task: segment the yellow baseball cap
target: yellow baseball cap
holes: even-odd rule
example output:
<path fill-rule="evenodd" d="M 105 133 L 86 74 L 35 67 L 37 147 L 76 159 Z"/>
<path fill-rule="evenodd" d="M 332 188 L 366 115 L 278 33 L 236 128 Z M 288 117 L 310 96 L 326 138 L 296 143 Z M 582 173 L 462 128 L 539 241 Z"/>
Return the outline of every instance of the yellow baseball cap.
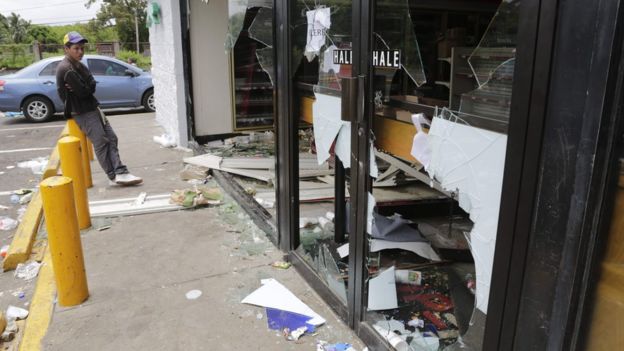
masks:
<path fill-rule="evenodd" d="M 70 44 L 85 43 L 89 41 L 82 36 L 82 35 L 75 31 L 70 31 L 72 32 L 68 32 L 64 37 L 63 42 L 66 45 L 72 43 Z"/>

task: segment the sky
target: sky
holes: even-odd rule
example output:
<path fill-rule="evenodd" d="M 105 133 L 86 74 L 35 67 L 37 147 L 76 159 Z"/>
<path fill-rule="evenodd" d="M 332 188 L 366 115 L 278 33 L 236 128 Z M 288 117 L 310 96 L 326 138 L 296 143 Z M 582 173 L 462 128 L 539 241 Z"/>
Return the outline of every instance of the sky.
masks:
<path fill-rule="evenodd" d="M 94 18 L 101 4 L 101 0 L 94 4 L 89 9 L 85 8 L 86 0 L 0 0 L 0 13 L 5 16 L 9 16 L 11 12 L 15 12 L 25 19 L 30 20 L 32 24 L 62 25 L 78 22 L 86 22 L 90 19 Z"/>

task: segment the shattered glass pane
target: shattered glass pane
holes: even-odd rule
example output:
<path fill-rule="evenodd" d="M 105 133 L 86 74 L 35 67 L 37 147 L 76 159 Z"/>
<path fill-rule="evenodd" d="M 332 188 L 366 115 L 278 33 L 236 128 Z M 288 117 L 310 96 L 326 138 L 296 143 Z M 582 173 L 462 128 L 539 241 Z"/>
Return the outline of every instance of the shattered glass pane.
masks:
<path fill-rule="evenodd" d="M 469 64 L 474 74 L 479 86 L 486 84 L 493 74 L 502 64 L 511 59 L 515 58 L 515 53 L 518 27 L 519 7 L 522 0 L 503 0 L 491 21 L 477 48 L 474 50 L 468 59 Z"/>
<path fill-rule="evenodd" d="M 306 42 L 307 22 L 305 12 L 308 8 L 304 0 L 298 0 L 293 5 L 293 10 L 291 18 L 291 32 L 292 40 L 291 55 L 292 61 L 291 63 L 293 68 L 292 71 L 294 75 L 299 70 L 299 66 L 302 64 L 303 54 Z"/>
<path fill-rule="evenodd" d="M 317 87 L 329 88 L 337 91 L 341 91 L 341 77 L 349 77 L 351 72 L 350 65 L 333 64 L 333 51 L 338 49 L 335 45 L 330 45 L 321 52 L 319 56 L 319 77 Z M 316 90 L 322 90 L 321 88 Z"/>
<path fill-rule="evenodd" d="M 515 58 L 506 60 L 496 68 L 489 76 L 488 80 L 476 89 L 470 92 L 461 95 L 459 114 L 464 119 L 468 119 L 471 115 L 476 119 L 489 120 L 495 123 L 500 122 L 504 124 L 505 131 L 509 119 L 512 91 L 512 86 L 515 62 Z"/>
<path fill-rule="evenodd" d="M 228 52 L 233 48 L 237 41 L 244 24 L 244 22 L 249 0 L 228 0 L 228 12 L 229 16 L 228 27 L 228 32 L 226 36 L 225 48 Z"/>
<path fill-rule="evenodd" d="M 410 14 L 408 0 L 403 0 L 398 2 L 385 0 L 386 1 L 378 1 L 376 5 L 376 13 L 378 13 L 375 23 L 376 49 L 387 50 L 401 50 L 401 66 L 412 81 L 419 87 L 426 82 L 426 77 L 422 61 L 419 44 L 415 33 Z"/>
<path fill-rule="evenodd" d="M 269 47 L 273 47 L 273 9 L 264 7 L 259 9 L 249 29 L 249 36 L 252 38 Z"/>
<path fill-rule="evenodd" d="M 273 87 L 275 86 L 274 65 L 273 59 L 274 55 L 272 47 L 267 47 L 265 48 L 256 50 L 256 55 L 259 63 L 262 68 L 269 76 L 271 83 Z"/>
<path fill-rule="evenodd" d="M 417 1 L 409 1 L 410 7 L 399 1 L 379 0 L 375 12 L 375 49 L 400 50 L 404 71 L 376 67 L 374 71 L 375 110 L 374 129 L 376 147 L 397 159 L 410 160 L 409 156 L 427 161 L 422 172 L 427 172 L 428 178 L 414 177 L 440 189 L 448 197 L 449 210 L 425 214 L 419 209 L 424 205 L 417 202 L 403 207 L 409 219 L 438 256 L 418 254 L 415 237 L 410 241 L 380 245 L 378 240 L 387 240 L 393 236 L 367 235 L 368 246 L 366 286 L 367 322 L 397 350 L 478 350 L 482 349 L 498 223 L 506 149 L 515 60 L 519 0 L 498 0 L 498 11 L 465 1 L 466 9 L 453 11 L 440 4 L 440 12 L 420 9 Z M 379 199 L 373 217 L 372 229 L 382 225 L 389 231 L 399 227 L 396 218 L 389 217 L 395 209 Z M 379 159 L 380 178 L 385 178 L 395 165 L 390 160 Z M 421 58 L 415 64 L 404 62 L 404 56 Z M 397 306 L 379 304 L 397 299 Z M 395 275 L 394 280 L 383 274 L 392 270 Z M 407 232 L 412 223 L 399 223 Z M 406 26 L 400 13 L 411 21 Z"/>
<path fill-rule="evenodd" d="M 319 273 L 322 273 L 328 286 L 338 298 L 339 297 L 346 305 L 347 301 L 347 291 L 345 281 L 347 277 L 339 268 L 337 261 L 338 257 L 333 256 L 328 244 L 322 245 L 323 265 L 319 269 Z M 332 251 L 337 255 L 336 250 Z"/>

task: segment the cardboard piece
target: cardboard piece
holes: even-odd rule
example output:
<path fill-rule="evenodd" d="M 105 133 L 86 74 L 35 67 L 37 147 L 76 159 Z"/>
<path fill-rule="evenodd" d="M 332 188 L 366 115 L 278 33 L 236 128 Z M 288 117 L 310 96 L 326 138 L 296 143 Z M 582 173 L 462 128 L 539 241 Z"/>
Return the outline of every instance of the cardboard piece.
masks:
<path fill-rule="evenodd" d="M 398 307 L 398 302 L 396 290 L 395 273 L 395 268 L 393 266 L 382 272 L 376 277 L 369 280 L 369 284 L 368 303 L 367 307 L 369 311 L 394 309 Z"/>
<path fill-rule="evenodd" d="M 242 303 L 277 309 L 295 313 L 311 317 L 308 323 L 317 326 L 324 324 L 326 320 L 315 312 L 299 299 L 294 294 L 275 279 L 266 279 L 262 281 L 262 286 L 243 299 Z"/>

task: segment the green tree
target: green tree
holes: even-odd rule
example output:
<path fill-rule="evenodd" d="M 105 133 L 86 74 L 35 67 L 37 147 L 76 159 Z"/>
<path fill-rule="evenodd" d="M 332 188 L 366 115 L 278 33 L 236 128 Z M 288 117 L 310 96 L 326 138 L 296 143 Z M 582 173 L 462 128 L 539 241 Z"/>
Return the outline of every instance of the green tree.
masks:
<path fill-rule="evenodd" d="M 129 47 L 133 47 L 131 43 L 135 43 L 135 14 L 138 20 L 139 41 L 143 42 L 148 41 L 148 37 L 149 33 L 145 23 L 145 11 L 147 4 L 147 0 L 103 0 L 102 6 L 97 14 L 97 21 L 102 25 L 114 23 L 117 31 L 117 35 L 120 41 Z M 86 6 L 89 7 L 96 3 L 98 0 L 86 0 Z"/>
<path fill-rule="evenodd" d="M 8 33 L 9 37 L 9 41 L 16 44 L 21 43 L 25 43 L 28 38 L 28 32 L 31 25 L 30 21 L 28 21 L 20 17 L 20 15 L 14 13 L 10 13 L 12 14 L 6 18 L 6 26 Z"/>
<path fill-rule="evenodd" d="M 9 42 L 8 22 L 6 18 L 6 17 L 1 14 L 0 15 L 0 44 L 5 44 Z"/>
<path fill-rule="evenodd" d="M 30 39 L 30 41 L 37 41 L 42 44 L 54 44 L 58 43 L 58 41 L 54 34 L 50 29 L 50 27 L 41 25 L 32 25 L 28 31 L 28 36 Z"/>

